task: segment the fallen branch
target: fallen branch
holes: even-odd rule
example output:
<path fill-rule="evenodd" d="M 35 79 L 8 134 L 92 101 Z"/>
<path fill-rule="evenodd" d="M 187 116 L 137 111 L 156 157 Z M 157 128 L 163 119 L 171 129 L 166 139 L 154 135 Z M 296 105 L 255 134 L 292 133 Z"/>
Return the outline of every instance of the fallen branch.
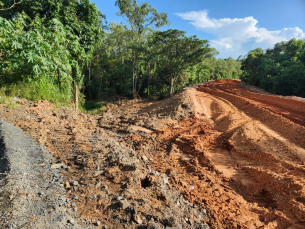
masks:
<path fill-rule="evenodd" d="M 6 10 L 8 10 L 14 7 L 14 6 L 23 2 L 23 0 L 21 0 L 18 2 L 17 2 L 14 0 L 14 4 L 12 5 L 8 8 L 4 8 L 0 9 L 1 11 Z"/>

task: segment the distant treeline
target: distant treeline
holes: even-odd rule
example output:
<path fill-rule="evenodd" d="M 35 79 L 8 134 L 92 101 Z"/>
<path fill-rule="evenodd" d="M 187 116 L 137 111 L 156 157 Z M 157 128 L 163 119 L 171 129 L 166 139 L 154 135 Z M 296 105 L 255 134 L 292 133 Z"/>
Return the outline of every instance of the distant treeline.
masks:
<path fill-rule="evenodd" d="M 145 2 L 139 5 L 136 0 L 117 0 L 115 3 L 118 8 L 118 14 L 124 18 L 124 23 L 119 24 L 115 23 L 106 24 L 104 15 L 88 0 L 24 0 L 16 5 L 14 0 L 8 0 L 1 4 L 5 10 L 0 10 L 0 94 L 15 96 L 19 94 L 23 97 L 31 100 L 46 99 L 53 102 L 66 102 L 83 103 L 85 99 L 99 100 L 109 95 L 115 95 L 126 96 L 131 98 L 147 96 L 156 99 L 168 96 L 188 84 L 206 81 L 210 79 L 227 78 L 238 78 L 241 73 L 240 66 L 241 62 L 230 58 L 224 60 L 215 58 L 217 51 L 209 46 L 209 41 L 199 39 L 195 36 L 187 36 L 184 31 L 170 29 L 163 31 L 158 30 L 169 25 L 166 12 L 159 13 L 152 6 Z"/>
<path fill-rule="evenodd" d="M 174 30 L 161 31 L 149 29 L 139 43 L 137 34 L 133 34 L 129 26 L 113 23 L 111 23 L 108 32 L 104 34 L 103 40 L 95 50 L 90 63 L 86 71 L 86 77 L 84 91 L 88 98 L 93 99 L 99 99 L 106 95 L 115 94 L 130 97 L 149 97 L 157 99 L 166 97 L 180 89 L 184 86 L 195 83 L 204 82 L 213 79 L 239 78 L 241 74 L 241 61 L 230 58 L 226 59 L 217 59 L 214 57 L 217 52 L 214 48 L 210 48 L 207 40 L 200 40 L 196 36 L 186 37 L 184 31 Z"/>
<path fill-rule="evenodd" d="M 273 49 L 268 49 L 264 51 L 260 48 L 250 51 L 246 57 L 242 61 L 242 67 L 243 73 L 241 77 L 242 80 L 252 85 L 257 86 L 271 93 L 287 96 L 293 95 L 298 96 L 305 97 L 305 41 L 293 39 L 287 42 L 281 42 L 276 44 Z"/>

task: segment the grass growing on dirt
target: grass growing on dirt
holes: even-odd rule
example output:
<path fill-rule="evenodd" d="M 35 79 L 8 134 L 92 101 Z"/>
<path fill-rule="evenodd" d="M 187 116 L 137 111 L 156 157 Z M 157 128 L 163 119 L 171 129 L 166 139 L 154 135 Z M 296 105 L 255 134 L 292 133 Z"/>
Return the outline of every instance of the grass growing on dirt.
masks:
<path fill-rule="evenodd" d="M 12 109 L 14 109 L 20 107 L 21 105 L 17 103 L 11 103 L 7 105 L 7 108 Z"/>
<path fill-rule="evenodd" d="M 102 114 L 104 112 L 104 108 L 106 105 L 106 103 L 95 101 L 85 101 L 81 106 L 80 108 L 81 112 L 89 114 Z"/>
<path fill-rule="evenodd" d="M 0 94 L 0 107 L 1 107 L 5 104 L 10 109 L 18 108 L 21 105 L 15 101 L 17 100 L 14 100 L 14 97 L 10 97 L 3 94 Z"/>
<path fill-rule="evenodd" d="M 48 101 L 57 107 L 64 107 L 73 109 L 75 105 L 73 103 L 73 94 L 66 92 L 68 91 L 60 90 L 56 91 L 54 88 L 50 91 L 48 85 L 42 88 L 35 89 L 33 85 L 22 82 L 14 85 L 8 85 L 0 87 L 0 104 L 6 104 L 8 108 L 16 108 L 21 105 L 16 103 L 13 100 L 14 97 L 19 97 L 20 95 L 24 98 L 31 101 L 46 100 Z M 81 92 L 79 97 L 80 105 L 79 107 L 81 112 L 88 114 L 103 114 L 106 103 L 95 101 L 85 101 L 85 97 Z"/>
<path fill-rule="evenodd" d="M 55 86 L 50 82 L 43 82 L 40 84 L 38 84 L 33 81 L 28 82 L 24 81 L 25 82 L 18 82 L 6 85 L 4 83 L 0 88 L 0 96 L 5 97 L 5 96 L 10 97 L 16 97 L 20 96 L 27 99 L 31 101 L 46 100 L 54 104 L 59 103 L 69 103 L 73 102 L 73 96 L 72 89 L 66 87 L 61 89 Z"/>

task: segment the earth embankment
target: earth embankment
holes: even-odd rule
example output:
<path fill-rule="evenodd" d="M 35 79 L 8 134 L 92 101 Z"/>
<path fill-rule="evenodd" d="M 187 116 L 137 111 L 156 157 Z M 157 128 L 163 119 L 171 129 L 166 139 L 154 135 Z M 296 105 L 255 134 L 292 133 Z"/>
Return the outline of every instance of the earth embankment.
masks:
<path fill-rule="evenodd" d="M 104 226 L 121 228 L 148 227 L 157 226 L 163 228 L 173 226 L 187 228 L 233 228 L 300 229 L 305 227 L 305 128 L 303 123 L 305 119 L 304 102 L 290 98 L 266 94 L 257 89 L 248 90 L 241 86 L 239 80 L 220 80 L 186 88 L 170 98 L 160 101 L 118 101 L 108 104 L 107 112 L 101 115 L 89 116 L 65 109 L 57 109 L 45 101 L 30 103 L 16 109 L 0 108 L 1 117 L 21 128 L 38 142 L 54 152 L 55 161 L 67 167 L 60 170 L 63 175 L 62 185 L 66 188 L 67 197 L 71 200 L 73 208 L 85 223 L 100 228 Z M 125 209 L 121 207 L 123 199 L 130 206 Z"/>

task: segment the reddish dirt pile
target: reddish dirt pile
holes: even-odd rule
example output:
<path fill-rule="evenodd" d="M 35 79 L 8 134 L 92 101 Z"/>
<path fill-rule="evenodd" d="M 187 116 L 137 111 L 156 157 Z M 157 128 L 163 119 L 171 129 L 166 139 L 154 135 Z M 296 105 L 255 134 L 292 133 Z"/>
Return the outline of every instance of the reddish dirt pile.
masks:
<path fill-rule="evenodd" d="M 155 168 L 170 175 L 173 184 L 179 186 L 181 191 L 190 201 L 195 202 L 207 203 L 210 209 L 210 224 L 222 228 L 305 228 L 305 194 L 304 190 L 305 182 L 305 172 L 304 127 L 297 124 L 270 109 L 270 102 L 263 104 L 235 94 L 245 93 L 243 88 L 238 91 L 237 81 L 215 81 L 197 89 L 199 90 L 189 89 L 189 93 L 194 106 L 194 118 L 185 120 L 170 128 L 162 129 L 156 132 L 165 142 L 159 143 L 147 138 L 139 139 L 136 144 L 139 149 L 154 154 Z M 228 88 L 233 88 L 234 94 L 227 92 Z M 293 104 L 305 104 L 298 101 L 292 100 Z M 295 110 L 301 110 L 304 108 L 295 106 Z M 284 98 L 272 96 L 279 101 Z M 148 145 L 154 145 L 153 149 L 148 149 Z M 248 92 L 252 95 L 256 93 Z M 143 147 L 139 147 L 142 143 Z"/>
<path fill-rule="evenodd" d="M 305 103 L 301 101 L 295 99 L 283 97 L 272 95 L 261 94 L 250 91 L 243 88 L 239 87 L 240 80 L 216 80 L 218 81 L 208 83 L 203 86 L 199 90 L 203 91 L 207 88 L 211 89 L 216 92 L 224 92 L 228 93 L 244 98 L 251 100 L 255 104 L 268 110 L 272 112 L 280 115 L 300 125 L 305 126 Z"/>

